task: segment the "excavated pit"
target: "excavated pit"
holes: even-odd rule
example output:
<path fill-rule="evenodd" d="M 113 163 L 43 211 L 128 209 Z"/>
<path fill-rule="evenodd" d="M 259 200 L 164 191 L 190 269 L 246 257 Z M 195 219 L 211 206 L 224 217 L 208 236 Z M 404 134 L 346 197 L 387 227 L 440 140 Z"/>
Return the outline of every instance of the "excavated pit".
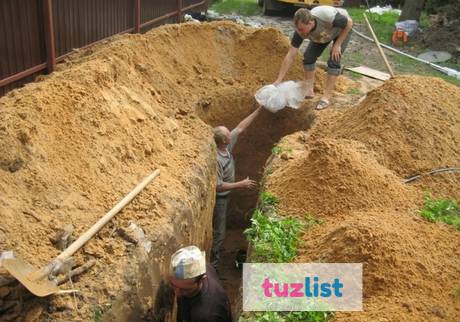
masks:
<path fill-rule="evenodd" d="M 272 149 L 281 138 L 292 133 L 310 128 L 315 118 L 315 114 L 310 107 L 305 106 L 297 110 L 286 108 L 275 114 L 264 110 L 245 132 L 241 134 L 235 147 L 233 153 L 236 165 L 236 181 L 249 177 L 257 182 L 261 180 L 266 162 L 272 153 Z M 241 271 L 237 269 L 235 262 L 238 250 L 247 250 L 247 243 L 242 231 L 249 226 L 251 217 L 260 192 L 258 187 L 252 190 L 236 190 L 231 193 L 227 223 L 227 230 L 222 252 L 222 262 L 219 269 L 224 287 L 228 293 L 235 311 L 238 300 L 241 277 Z M 202 120 L 213 127 L 221 125 L 225 126 L 231 130 L 257 107 L 252 91 L 229 89 L 212 94 L 206 100 L 197 102 L 197 113 Z"/>
<path fill-rule="evenodd" d="M 205 24 L 166 25 L 143 35 L 125 35 L 75 54 L 55 72 L 0 98 L 0 251 L 11 250 L 36 267 L 42 267 L 60 252 L 49 239 L 68 224 L 74 225 L 74 239 L 84 232 L 152 170 L 161 169 L 161 175 L 94 238 L 74 256 L 77 266 L 96 259 L 96 266 L 61 287 L 81 290 L 75 296 L 63 295 L 36 299 L 0 268 L 0 320 L 53 321 L 95 320 L 116 321 L 174 321 L 173 296 L 165 281 L 171 254 L 181 246 L 195 244 L 209 253 L 212 236 L 212 213 L 215 200 L 216 154 L 211 128 L 220 124 L 232 128 L 255 108 L 253 95 L 258 88 L 273 81 L 289 45 L 288 39 L 275 29 L 252 29 L 224 22 Z M 446 192 L 458 199 L 458 177 L 424 179 L 411 187 L 401 186 L 401 177 L 439 166 L 458 166 L 459 111 L 460 95 L 457 88 L 435 79 L 397 78 L 371 93 L 362 104 L 350 107 L 353 97 L 349 90 L 355 83 L 340 76 L 334 106 L 350 108 L 312 112 L 314 101 L 307 101 L 297 110 L 289 109 L 273 114 L 264 111 L 241 137 L 234 151 L 237 179 L 249 176 L 279 196 L 282 214 L 295 215 L 313 212 L 327 222 L 303 237 L 306 247 L 301 249 L 297 261 L 366 261 L 370 269 L 365 275 L 365 312 L 337 314 L 337 319 L 364 321 L 379 319 L 383 314 L 396 321 L 404 312 L 406 320 L 440 320 L 458 316 L 457 302 L 446 293 L 434 297 L 428 292 L 454 291 L 454 280 L 458 275 L 458 232 L 444 225 L 428 223 L 414 215 L 415 208 L 420 206 L 423 188 L 433 188 L 436 196 Z M 247 225 L 259 193 L 258 189 L 233 193 L 223 254 L 223 283 L 236 307 L 241 272 L 234 265 L 236 250 L 247 248 L 242 232 Z M 142 229 L 152 246 L 149 252 L 129 235 L 128 227 L 132 222 Z M 392 294 L 391 283 L 397 283 L 409 293 L 412 286 L 423 296 L 405 301 L 402 294 Z M 302 79 L 300 54 L 286 79 Z M 280 140 L 292 153 L 270 157 L 273 146 Z M 316 90 L 321 91 L 325 76 L 318 70 Z M 268 163 L 270 167 L 270 181 L 262 176 Z M 436 276 L 436 280 L 424 280 L 425 276 Z"/>
<path fill-rule="evenodd" d="M 0 251 L 10 250 L 39 269 L 61 252 L 50 241 L 68 223 L 74 226 L 73 238 L 77 238 L 111 208 L 145 176 L 155 169 L 161 169 L 161 175 L 74 256 L 77 266 L 96 259 L 95 266 L 61 287 L 81 290 L 74 296 L 52 296 L 41 299 L 34 298 L 0 267 L 0 320 L 93 320 L 102 315 L 106 321 L 173 320 L 173 297 L 164 280 L 171 254 L 181 246 L 195 244 L 209 253 L 212 235 L 212 216 L 216 184 L 215 147 L 212 138 L 212 126 L 222 124 L 231 128 L 254 109 L 252 95 L 257 89 L 273 81 L 289 45 L 288 39 L 277 30 L 245 28 L 232 23 L 167 25 L 143 35 L 124 35 L 75 54 L 53 73 L 8 94 L 0 100 Z M 272 147 L 284 135 L 309 127 L 313 119 L 310 101 L 298 110 L 286 110 L 276 114 L 263 113 L 240 139 L 235 151 L 238 178 L 246 176 L 259 180 Z M 228 244 L 244 243 L 241 231 L 247 225 L 250 211 L 257 201 L 257 191 L 235 193 L 230 211 Z M 128 226 L 132 223 L 143 229 L 152 246 L 149 253 L 129 236 Z M 286 78 L 302 79 L 301 56 Z M 345 79 L 338 81 L 337 90 L 345 94 L 350 85 Z M 317 76 L 320 90 L 325 75 L 320 71 Z M 227 256 L 225 266 L 234 267 L 232 256 Z M 230 272 L 237 279 L 240 273 L 235 270 Z M 227 247 L 227 251 L 234 251 L 236 247 Z"/>

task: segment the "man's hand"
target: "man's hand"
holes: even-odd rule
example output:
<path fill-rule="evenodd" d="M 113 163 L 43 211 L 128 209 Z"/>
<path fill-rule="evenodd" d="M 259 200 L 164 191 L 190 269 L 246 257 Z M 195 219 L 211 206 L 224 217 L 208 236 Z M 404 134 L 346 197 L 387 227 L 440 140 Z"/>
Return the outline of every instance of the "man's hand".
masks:
<path fill-rule="evenodd" d="M 249 179 L 249 177 L 248 177 L 245 179 L 240 181 L 239 184 L 241 188 L 250 189 L 251 189 L 255 188 L 257 183 L 253 180 Z"/>
<path fill-rule="evenodd" d="M 331 56 L 334 61 L 340 61 L 341 55 L 341 45 L 336 43 L 334 43 L 334 44 L 331 51 Z"/>

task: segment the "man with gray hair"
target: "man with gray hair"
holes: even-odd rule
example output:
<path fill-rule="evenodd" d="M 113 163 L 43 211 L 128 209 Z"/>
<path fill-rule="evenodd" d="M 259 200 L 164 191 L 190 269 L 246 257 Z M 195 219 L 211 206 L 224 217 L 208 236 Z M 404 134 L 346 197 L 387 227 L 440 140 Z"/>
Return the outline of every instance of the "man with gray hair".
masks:
<path fill-rule="evenodd" d="M 294 61 L 298 50 L 304 39 L 310 40 L 303 59 L 306 86 L 305 95 L 306 98 L 314 98 L 314 92 L 315 63 L 317 59 L 331 42 L 333 43 L 327 65 L 327 78 L 323 94 L 316 107 L 319 111 L 329 106 L 336 80 L 341 70 L 340 60 L 349 40 L 353 22 L 345 9 L 328 6 L 318 6 L 310 10 L 303 8 L 297 10 L 294 16 L 294 21 L 295 31 L 291 41 L 291 46 L 281 65 L 279 73 L 274 85 L 281 83 L 284 77 Z"/>
<path fill-rule="evenodd" d="M 256 186 L 256 182 L 252 180 L 248 177 L 240 181 L 235 182 L 235 162 L 231 153 L 237 141 L 239 135 L 250 125 L 260 112 L 263 107 L 259 107 L 244 119 L 230 132 L 225 126 L 219 126 L 214 129 L 214 138 L 217 148 L 217 174 L 216 201 L 213 216 L 213 242 L 211 254 L 211 263 L 217 271 L 220 255 L 220 249 L 223 243 L 225 237 L 227 214 L 227 210 L 229 202 L 229 197 L 231 190 L 240 189 L 251 189 Z"/>

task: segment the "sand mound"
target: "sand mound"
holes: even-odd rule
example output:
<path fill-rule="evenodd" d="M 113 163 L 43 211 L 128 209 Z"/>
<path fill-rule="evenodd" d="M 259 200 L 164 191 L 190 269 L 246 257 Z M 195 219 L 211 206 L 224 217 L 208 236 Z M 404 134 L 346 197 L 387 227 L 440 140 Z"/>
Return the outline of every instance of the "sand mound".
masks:
<path fill-rule="evenodd" d="M 410 185 L 415 187 L 425 192 L 430 194 L 434 198 L 450 198 L 455 200 L 460 201 L 460 173 L 456 172 L 457 173 L 441 173 L 433 175 L 427 176 L 429 175 L 422 176 L 422 178 L 410 184 Z"/>
<path fill-rule="evenodd" d="M 281 197 L 282 210 L 291 215 L 302 215 L 306 213 L 317 215 L 326 215 L 342 213 L 348 213 L 376 208 L 387 208 L 392 209 L 406 207 L 413 204 L 417 196 L 415 190 L 404 185 L 396 175 L 378 163 L 371 152 L 367 151 L 364 144 L 349 140 L 341 140 L 325 139 L 309 143 L 309 152 L 282 166 L 269 178 L 268 190 Z"/>
<path fill-rule="evenodd" d="M 334 316 L 339 321 L 449 321 L 458 319 L 460 308 L 454 294 L 458 288 L 460 232 L 442 223 L 430 223 L 419 217 L 418 212 L 422 205 L 424 191 L 429 190 L 436 197 L 458 198 L 458 174 L 442 174 L 426 176 L 411 184 L 402 184 L 403 176 L 443 166 L 458 166 L 460 159 L 460 89 L 437 79 L 407 76 L 393 79 L 371 92 L 362 103 L 342 111 L 332 110 L 321 112 L 310 133 L 297 133 L 284 138 L 280 143 L 283 154 L 272 159 L 265 176 L 265 188 L 280 198 L 280 212 L 290 215 L 302 216 L 308 213 L 323 216 L 326 223 L 314 226 L 305 232 L 296 262 L 364 262 L 364 312 L 339 313 Z"/>
<path fill-rule="evenodd" d="M 360 104 L 345 111 L 343 115 L 323 128 L 317 128 L 319 137 L 343 138 L 356 140 L 364 143 L 375 152 L 380 163 L 402 176 L 406 176 L 416 173 L 446 166 L 460 166 L 460 89 L 438 78 L 432 78 L 413 76 L 402 76 L 388 81 L 383 85 L 369 93 L 366 99 Z"/>
<path fill-rule="evenodd" d="M 303 239 L 307 247 L 303 248 L 295 261 L 300 262 L 360 262 L 364 264 L 364 314 L 338 314 L 338 320 L 361 319 L 373 320 L 384 317 L 389 320 L 436 320 L 435 308 L 440 307 L 446 320 L 454 320 L 459 312 L 453 295 L 457 286 L 456 281 L 460 273 L 458 244 L 451 242 L 460 238 L 459 232 L 445 226 L 436 226 L 412 215 L 384 211 L 357 213 L 352 216 L 344 216 L 317 226 L 306 232 Z M 383 312 L 376 308 L 385 306 L 382 302 L 389 301 L 396 308 L 393 312 L 386 307 Z"/>

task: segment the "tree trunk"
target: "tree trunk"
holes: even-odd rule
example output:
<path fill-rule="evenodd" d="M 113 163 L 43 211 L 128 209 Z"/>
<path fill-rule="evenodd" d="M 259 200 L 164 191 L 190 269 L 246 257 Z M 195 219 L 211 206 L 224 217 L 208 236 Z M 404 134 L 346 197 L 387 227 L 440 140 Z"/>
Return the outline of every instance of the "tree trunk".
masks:
<path fill-rule="evenodd" d="M 419 21 L 424 4 L 425 0 L 405 0 L 403 7 L 402 12 L 398 21 L 413 20 Z"/>

